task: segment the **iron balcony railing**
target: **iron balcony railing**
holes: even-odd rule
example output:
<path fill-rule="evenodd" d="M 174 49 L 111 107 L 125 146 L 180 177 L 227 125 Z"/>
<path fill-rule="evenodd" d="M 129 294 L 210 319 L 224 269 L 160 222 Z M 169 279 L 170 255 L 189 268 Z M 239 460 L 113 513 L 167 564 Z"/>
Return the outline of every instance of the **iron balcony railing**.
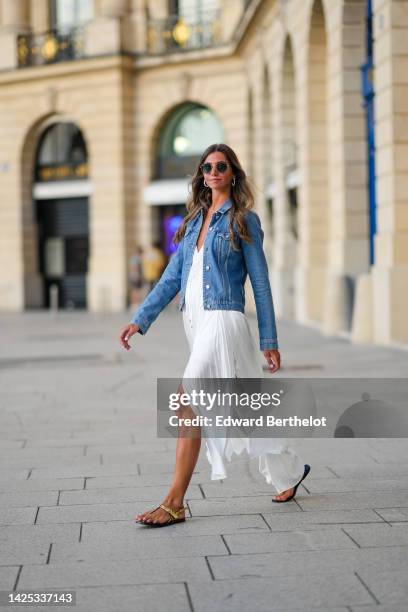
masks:
<path fill-rule="evenodd" d="M 76 27 L 64 30 L 60 29 L 54 29 L 38 34 L 28 34 L 18 36 L 17 44 L 18 66 L 21 67 L 41 65 L 84 58 L 85 53 L 84 44 L 85 40 L 83 27 Z"/>
<path fill-rule="evenodd" d="M 198 20 L 191 20 L 179 15 L 172 15 L 164 19 L 150 19 L 147 23 L 147 33 L 146 50 L 148 54 L 164 54 L 172 52 L 181 52 L 196 49 L 202 49 L 216 46 L 222 44 L 222 30 L 220 16 L 220 11 L 215 11 L 211 16 Z"/>

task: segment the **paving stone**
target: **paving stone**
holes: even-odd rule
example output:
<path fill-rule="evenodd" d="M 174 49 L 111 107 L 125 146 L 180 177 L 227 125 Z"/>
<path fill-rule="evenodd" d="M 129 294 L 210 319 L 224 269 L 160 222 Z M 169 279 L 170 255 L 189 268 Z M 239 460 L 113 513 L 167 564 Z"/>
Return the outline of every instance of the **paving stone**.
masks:
<path fill-rule="evenodd" d="M 92 504 L 103 503 L 115 503 L 131 501 L 148 501 L 154 499 L 161 500 L 165 498 L 169 488 L 168 486 L 148 486 L 144 487 L 135 487 L 131 488 L 121 487 L 117 487 L 109 489 L 97 489 L 77 491 L 66 491 L 61 493 L 58 505 Z M 186 492 L 185 499 L 187 501 L 191 499 L 202 499 L 203 497 L 201 492 L 197 485 L 190 485 Z"/>
<path fill-rule="evenodd" d="M 362 509 L 360 510 L 354 510 L 314 511 L 287 513 L 283 514 L 271 513 L 261 513 L 265 520 L 269 525 L 272 531 L 287 531 L 301 529 L 319 529 L 323 526 L 361 523 L 361 524 L 372 523 L 382 523 L 383 519 L 373 510 L 369 509 Z"/>
<path fill-rule="evenodd" d="M 17 565 L 41 563 L 46 563 L 50 546 L 50 542 L 32 541 L 28 542 L 28 543 L 20 539 L 16 539 L 12 542 L 4 542 L 0 534 L 0 540 L 1 544 L 0 551 L 0 565 Z"/>
<path fill-rule="evenodd" d="M 122 476 L 124 475 L 135 476 L 139 475 L 139 471 L 138 464 L 122 466 L 104 466 L 95 463 L 92 465 L 84 465 L 56 467 L 44 468 L 34 468 L 30 477 L 33 480 L 39 480 L 60 478 L 97 477 L 112 477 L 116 475 Z"/>
<path fill-rule="evenodd" d="M 259 496 L 257 497 L 239 497 L 224 499 L 218 499 L 192 500 L 189 505 L 193 516 L 203 516 L 220 515 L 255 514 L 266 512 L 275 512 L 279 513 L 294 512 L 300 512 L 301 510 L 295 501 L 284 504 L 274 504 L 271 500 L 273 496 Z"/>
<path fill-rule="evenodd" d="M 0 481 L 0 492 L 15 492 L 22 493 L 28 491 L 45 491 L 50 490 L 50 491 L 83 489 L 85 480 L 84 478 L 58 479 L 48 479 L 42 480 L 29 478 L 28 480 L 14 480 Z"/>
<path fill-rule="evenodd" d="M 30 470 L 28 469 L 0 469 L 0 481 L 26 480 L 29 474 Z"/>
<path fill-rule="evenodd" d="M 100 612 L 117 612 L 119 607 L 121 612 L 134 612 L 137 610 L 147 610 L 150 612 L 161 612 L 165 609 L 169 612 L 191 612 L 186 589 L 183 584 L 158 584 L 153 587 L 148 585 L 104 588 L 97 588 L 79 589 L 77 593 L 77 599 L 79 603 L 75 608 L 75 612 L 89 612 L 93 610 Z"/>
<path fill-rule="evenodd" d="M 179 557 L 176 563 L 170 563 L 168 559 L 164 558 L 136 560 L 131 559 L 124 561 L 110 560 L 93 562 L 55 563 L 42 566 L 24 566 L 18 583 L 19 589 L 32 589 L 40 585 L 44 588 L 62 588 L 92 586 L 152 584 L 188 581 L 189 583 L 196 581 L 201 582 L 208 581 L 213 584 L 205 559 L 198 557 L 189 557 L 184 559 Z"/>
<path fill-rule="evenodd" d="M 43 448 L 31 449 L 4 449 L 0 447 L 0 458 L 6 458 L 8 463 L 12 463 L 14 459 L 24 461 L 31 466 L 41 463 L 47 465 L 51 462 L 60 459 L 67 460 L 71 458 L 78 458 L 82 456 L 82 447 Z"/>
<path fill-rule="evenodd" d="M 143 475 L 154 474 L 169 474 L 174 472 L 174 457 L 173 460 L 168 462 L 158 463 L 149 463 L 139 462 L 140 469 L 140 473 Z M 208 465 L 201 465 L 197 463 L 195 470 L 195 472 L 202 473 L 208 473 L 209 471 Z"/>
<path fill-rule="evenodd" d="M 4 566 L 0 568 L 0 590 L 13 590 L 14 586 L 19 570 L 19 566 L 9 567 Z"/>
<path fill-rule="evenodd" d="M 389 571 L 386 569 L 381 572 L 374 572 L 366 570 L 360 570 L 359 575 L 364 582 L 380 603 L 404 603 L 407 607 L 408 595 L 408 590 L 407 569 Z"/>
<path fill-rule="evenodd" d="M 408 546 L 408 524 L 396 524 L 394 525 L 383 524 L 379 525 L 348 525 L 344 526 L 344 531 L 350 535 L 361 547 L 372 547 L 379 546 L 383 547 L 390 546 Z M 408 555 L 408 547 L 407 549 L 407 557 Z"/>
<path fill-rule="evenodd" d="M 373 599 L 358 579 L 350 572 L 340 574 L 332 574 L 330 579 L 327 575 L 314 575 L 304 571 L 304 575 L 290 576 L 276 576 L 272 582 L 270 579 L 248 578 L 244 580 L 234 580 L 218 581 L 212 584 L 195 582 L 188 585 L 195 612 L 208 612 L 212 611 L 233 612 L 237 610 L 252 610 L 256 602 L 256 612 L 268 612 L 276 610 L 305 610 L 307 606 L 314 606 L 328 611 L 331 607 L 355 604 L 372 603 Z"/>
<path fill-rule="evenodd" d="M 23 492 L 16 492 L 0 493 L 0 507 L 12 508 L 10 507 L 41 506 L 39 505 L 47 506 L 56 505 L 58 500 L 58 491 L 27 491 Z"/>
<path fill-rule="evenodd" d="M 138 501 L 126 503 L 92 504 L 74 505 L 70 506 L 40 507 L 37 519 L 37 524 L 77 522 L 128 520 L 133 523 L 135 516 L 143 511 L 155 508 L 159 505 L 159 500 L 155 499 L 150 501 Z"/>
<path fill-rule="evenodd" d="M 15 544 L 22 540 L 25 543 L 47 543 L 56 542 L 68 544 L 69 543 L 75 543 L 79 541 L 81 523 L 68 523 L 66 524 L 61 524 L 39 525 L 35 524 L 27 525 L 6 525 L 0 526 L 0 551 L 3 544 Z"/>
<path fill-rule="evenodd" d="M 408 477 L 408 465 L 403 462 L 394 465 L 377 463 L 362 466 L 358 462 L 345 464 L 341 462 L 337 463 L 330 463 L 329 468 L 333 473 L 337 474 L 338 478 L 350 478 L 373 479 L 375 480 L 380 478 L 387 479 L 394 479 L 398 477 Z"/>
<path fill-rule="evenodd" d="M 353 606 L 348 608 L 348 612 L 406 612 L 406 602 L 396 604 L 387 604 L 381 605 L 383 604 L 375 605 Z"/>
<path fill-rule="evenodd" d="M 260 483 L 246 483 L 238 482 L 234 485 L 230 484 L 228 479 L 221 483 L 204 484 L 202 488 L 206 499 L 236 497 L 247 497 L 265 495 L 269 496 L 269 499 L 276 494 L 275 488 L 271 485 Z"/>
<path fill-rule="evenodd" d="M 68 545 L 56 543 L 52 549 L 50 563 L 56 563 L 76 561 L 87 562 L 107 559 L 118 560 L 138 558 L 143 559 L 164 557 L 168 559 L 183 557 L 214 555 L 223 555 L 228 553 L 222 538 L 217 535 L 193 536 L 185 536 L 181 535 L 150 539 L 136 537 L 121 542 L 106 544 L 102 542 L 77 543 Z M 136 525 L 134 528 L 149 529 L 144 526 Z"/>
<path fill-rule="evenodd" d="M 34 523 L 38 508 L 25 507 L 19 508 L 14 507 L 12 508 L 0 508 L 0 525 L 26 524 L 30 524 Z"/>
<path fill-rule="evenodd" d="M 101 437 L 99 433 L 96 437 L 95 435 L 78 434 L 73 437 L 68 436 L 56 438 L 35 438 L 27 440 L 26 449 L 32 449 L 40 447 L 58 447 L 62 446 L 69 447 L 81 447 L 95 445 L 101 445 Z M 124 444 L 127 445 L 132 443 L 131 433 L 119 434 L 121 433 L 109 436 L 105 434 L 103 441 L 103 448 Z"/>
<path fill-rule="evenodd" d="M 130 487 L 171 485 L 173 476 L 172 472 L 167 474 L 134 475 L 126 476 L 127 475 L 102 476 L 87 477 L 85 490 L 120 487 Z M 189 484 L 196 484 L 209 482 L 209 478 L 205 478 L 205 476 L 198 473 L 194 473 Z"/>
<path fill-rule="evenodd" d="M 408 507 L 404 508 L 402 507 L 400 508 L 376 508 L 376 512 L 381 516 L 387 521 L 392 522 L 408 522 Z"/>
<path fill-rule="evenodd" d="M 407 491 L 408 496 L 408 477 L 403 477 L 398 479 L 388 479 L 380 478 L 372 479 L 358 478 L 324 479 L 305 481 L 305 485 L 310 493 L 340 492 L 355 491 L 369 491 L 373 490 L 380 491 L 394 491 L 399 489 Z"/>
<path fill-rule="evenodd" d="M 352 549 L 322 550 L 309 550 L 288 552 L 282 551 L 269 553 L 237 554 L 226 556 L 209 557 L 209 564 L 215 579 L 279 576 L 305 574 L 305 567 L 310 574 L 353 572 L 364 569 L 370 570 L 374 573 L 384 571 L 384 567 L 393 570 L 399 570 L 404 567 L 408 573 L 408 555 L 405 547 L 400 547 L 361 549 L 356 547 Z"/>
<path fill-rule="evenodd" d="M 346 549 L 355 548 L 356 544 L 337 526 L 327 526 L 318 531 L 307 531 L 297 530 L 289 532 L 282 532 L 226 535 L 225 538 L 227 545 L 232 554 L 256 553 L 282 551 L 290 551 L 326 549 Z"/>
<path fill-rule="evenodd" d="M 89 523 L 84 523 L 82 530 L 82 542 L 112 542 L 127 541 L 131 538 L 140 537 L 148 539 L 177 536 L 182 535 L 188 536 L 236 533 L 269 532 L 269 528 L 260 515 L 246 515 L 244 516 L 218 517 L 192 517 L 187 519 L 185 523 L 174 525 L 163 533 L 163 529 L 152 529 L 137 525 L 124 521 Z"/>
<path fill-rule="evenodd" d="M 73 468 L 76 466 L 82 468 L 87 468 L 91 469 L 100 465 L 98 457 L 83 457 L 81 448 L 81 454 L 76 457 L 66 457 L 60 456 L 53 459 L 45 457 L 23 456 L 16 458 L 7 459 L 7 463 L 8 467 L 16 469 L 29 468 L 44 468 L 44 472 L 48 471 L 51 464 L 56 471 L 59 467 L 63 471 L 69 464 Z M 48 477 L 59 477 L 51 471 L 51 475 Z M 79 471 L 74 475 L 81 476 L 84 474 Z"/>
<path fill-rule="evenodd" d="M 371 491 L 353 492 L 333 494 L 315 494 L 307 496 L 296 496 L 297 502 L 303 510 L 307 511 L 312 510 L 334 510 L 338 509 L 381 508 L 389 508 L 401 506 L 408 506 L 408 491 L 388 491 L 385 493 L 377 491 Z"/>

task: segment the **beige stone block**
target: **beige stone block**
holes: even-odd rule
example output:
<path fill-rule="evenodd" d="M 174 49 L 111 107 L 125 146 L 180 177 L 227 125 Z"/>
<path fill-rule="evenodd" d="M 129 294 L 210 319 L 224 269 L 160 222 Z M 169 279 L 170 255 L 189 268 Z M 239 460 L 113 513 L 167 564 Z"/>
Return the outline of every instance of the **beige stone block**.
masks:
<path fill-rule="evenodd" d="M 335 335 L 344 330 L 348 330 L 349 308 L 349 295 L 346 277 L 333 271 L 329 271 L 326 281 L 326 289 L 324 297 L 324 303 L 322 327 L 322 332 L 324 336 Z"/>
<path fill-rule="evenodd" d="M 393 263 L 393 241 L 392 234 L 383 232 L 375 234 L 374 241 L 375 250 L 376 258 L 376 264 L 382 267 L 390 267 Z"/>
<path fill-rule="evenodd" d="M 382 33 L 377 37 L 375 38 L 374 51 L 374 65 L 376 66 L 380 65 L 384 61 L 388 61 L 391 56 L 392 52 L 392 38 L 387 31 L 387 33 Z"/>
<path fill-rule="evenodd" d="M 0 32 L 0 70 L 8 70 L 17 68 L 18 63 L 17 50 L 17 34 L 12 32 Z"/>
<path fill-rule="evenodd" d="M 356 213 L 348 213 L 345 220 L 346 224 L 346 231 L 348 236 L 367 236 L 369 231 L 368 215 L 368 211 L 363 211 Z"/>
<path fill-rule="evenodd" d="M 376 184 L 377 200 L 377 205 L 378 209 L 388 208 L 390 204 L 394 202 L 394 180 L 392 174 L 388 174 L 377 178 Z"/>
<path fill-rule="evenodd" d="M 323 297 L 325 292 L 326 270 L 325 266 L 312 266 L 308 267 L 298 265 L 294 271 L 295 301 L 295 318 L 298 322 L 306 324 L 312 322 L 321 321 L 323 314 Z"/>
<path fill-rule="evenodd" d="M 406 28 L 408 25 L 408 6 L 406 1 L 399 1 L 395 2 L 391 1 L 390 3 L 391 21 L 392 25 L 398 28 Z"/>
<path fill-rule="evenodd" d="M 399 172 L 408 171 L 408 144 L 402 144 L 396 143 L 394 146 L 394 151 L 395 171 Z"/>
<path fill-rule="evenodd" d="M 365 127 L 363 115 L 357 117 L 352 115 L 345 117 L 344 122 L 344 136 L 345 140 L 355 139 L 360 140 L 364 139 L 365 133 Z"/>
<path fill-rule="evenodd" d="M 386 145 L 390 146 L 392 144 L 394 136 L 393 126 L 393 122 L 389 120 L 389 117 L 384 117 L 377 121 L 375 127 L 375 135 L 377 147 L 380 148 Z"/>
<path fill-rule="evenodd" d="M 363 344 L 372 343 L 374 338 L 373 321 L 373 296 L 371 275 L 367 273 L 358 276 L 355 283 L 355 292 L 354 297 L 352 318 L 351 339 L 354 344 Z"/>
<path fill-rule="evenodd" d="M 85 51 L 86 55 L 91 57 L 106 54 L 118 53 L 121 45 L 121 25 L 119 19 L 111 17 L 101 17 L 91 21 L 88 25 L 86 29 Z"/>
<path fill-rule="evenodd" d="M 367 167 L 365 163 L 359 163 L 355 162 L 351 163 L 348 159 L 345 168 L 345 181 L 347 185 L 354 186 L 359 186 L 366 185 L 367 179 Z"/>
<path fill-rule="evenodd" d="M 344 28 L 343 35 L 343 42 L 345 47 L 360 47 L 364 45 L 364 29 L 361 23 L 355 24 L 349 24 Z"/>
<path fill-rule="evenodd" d="M 406 30 L 403 28 L 400 29 L 395 27 L 392 31 L 392 55 L 408 55 L 408 38 L 406 34 Z"/>
<path fill-rule="evenodd" d="M 400 202 L 408 204 L 408 175 L 404 172 L 400 173 L 396 173 L 394 176 L 394 198 L 395 202 Z"/>
<path fill-rule="evenodd" d="M 376 164 L 379 172 L 388 174 L 394 170 L 394 149 L 390 146 L 384 146 L 377 151 L 376 160 Z"/>
<path fill-rule="evenodd" d="M 351 211 L 366 210 L 367 206 L 367 189 L 364 187 L 347 187 L 344 193 L 345 203 L 345 207 L 347 211 Z"/>
<path fill-rule="evenodd" d="M 408 308 L 408 266 L 405 265 L 391 268 L 385 268 L 375 265 L 372 270 L 373 280 L 373 290 L 374 298 L 373 302 L 374 312 L 374 341 L 380 344 L 388 345 L 395 341 L 404 343 L 408 343 L 408 319 L 406 315 Z"/>
<path fill-rule="evenodd" d="M 408 85 L 395 84 L 393 88 L 393 102 L 392 113 L 403 113 L 408 114 Z"/>

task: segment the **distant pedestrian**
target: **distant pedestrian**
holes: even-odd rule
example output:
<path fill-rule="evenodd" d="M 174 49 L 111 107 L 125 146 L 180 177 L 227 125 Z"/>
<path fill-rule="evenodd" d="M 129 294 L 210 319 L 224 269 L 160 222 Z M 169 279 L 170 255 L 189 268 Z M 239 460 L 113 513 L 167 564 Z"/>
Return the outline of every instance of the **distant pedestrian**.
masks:
<path fill-rule="evenodd" d="M 142 260 L 142 267 L 144 279 L 149 285 L 149 291 L 151 291 L 160 278 L 166 263 L 166 259 L 161 247 L 160 242 L 154 242 L 150 247 L 144 250 Z"/>
<path fill-rule="evenodd" d="M 129 266 L 129 274 L 130 296 L 130 306 L 141 303 L 142 292 L 144 281 L 142 262 L 143 254 L 143 250 L 141 246 L 136 245 L 134 252 L 130 259 Z"/>

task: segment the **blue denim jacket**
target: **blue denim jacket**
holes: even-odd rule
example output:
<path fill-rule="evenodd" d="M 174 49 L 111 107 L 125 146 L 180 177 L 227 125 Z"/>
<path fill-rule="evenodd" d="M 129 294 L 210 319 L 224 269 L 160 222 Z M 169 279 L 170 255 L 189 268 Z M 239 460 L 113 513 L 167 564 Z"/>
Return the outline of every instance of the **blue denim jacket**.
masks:
<path fill-rule="evenodd" d="M 236 227 L 233 227 L 240 250 L 235 252 L 232 247 L 229 232 L 229 219 L 227 213 L 232 204 L 231 199 L 227 199 L 223 204 L 212 216 L 203 247 L 203 302 L 205 310 L 236 310 L 244 313 L 245 301 L 244 285 L 248 274 L 253 288 L 258 322 L 260 345 L 261 350 L 277 349 L 278 345 L 274 309 L 267 264 L 262 245 L 264 235 L 258 215 L 252 211 L 247 211 L 245 217 L 252 242 L 248 243 L 239 239 Z M 131 322 L 139 326 L 141 334 L 145 334 L 152 323 L 169 302 L 180 292 L 179 311 L 184 306 L 187 281 L 196 245 L 203 221 L 203 210 L 196 217 L 188 222 L 184 236 L 158 282 L 134 314 Z"/>

